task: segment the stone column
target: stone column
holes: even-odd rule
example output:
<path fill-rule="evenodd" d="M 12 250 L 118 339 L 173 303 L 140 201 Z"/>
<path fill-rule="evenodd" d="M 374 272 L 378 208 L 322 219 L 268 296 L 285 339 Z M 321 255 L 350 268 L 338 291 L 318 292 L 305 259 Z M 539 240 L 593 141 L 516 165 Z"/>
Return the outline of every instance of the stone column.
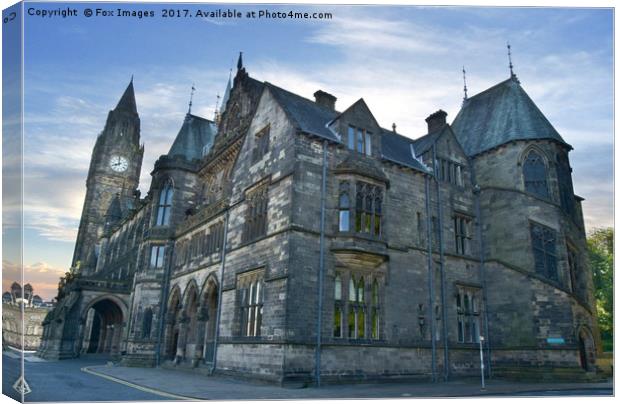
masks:
<path fill-rule="evenodd" d="M 187 331 L 189 320 L 189 318 L 186 313 L 182 311 L 179 316 L 178 322 L 179 326 L 179 330 L 177 348 L 175 359 L 175 363 L 178 364 L 184 359 L 185 355 L 185 350 L 187 339 Z"/>
<path fill-rule="evenodd" d="M 118 323 L 113 325 L 113 333 L 111 346 L 110 351 L 110 353 L 115 355 L 120 353 L 119 347 L 120 343 L 121 335 L 122 328 L 120 323 Z"/>
<path fill-rule="evenodd" d="M 193 367 L 197 367 L 203 358 L 204 342 L 205 340 L 206 324 L 209 318 L 208 313 L 208 309 L 202 306 L 198 308 L 197 316 L 197 320 L 195 334 L 195 352 L 192 364 Z"/>
<path fill-rule="evenodd" d="M 114 335 L 114 329 L 115 329 L 114 325 L 108 325 L 106 328 L 106 334 L 104 346 L 104 353 L 111 353 L 112 342 Z"/>

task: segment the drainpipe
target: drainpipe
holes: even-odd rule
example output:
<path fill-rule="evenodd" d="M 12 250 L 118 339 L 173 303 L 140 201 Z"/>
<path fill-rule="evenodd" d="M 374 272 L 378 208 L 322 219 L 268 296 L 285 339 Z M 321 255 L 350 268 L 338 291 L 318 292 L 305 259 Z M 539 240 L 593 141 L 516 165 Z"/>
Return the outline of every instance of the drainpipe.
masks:
<path fill-rule="evenodd" d="M 445 279 L 444 262 L 443 239 L 443 232 L 442 225 L 443 227 L 441 200 L 439 182 L 437 176 L 438 167 L 436 155 L 436 144 L 433 144 L 433 163 L 435 178 L 438 219 L 437 219 L 439 243 L 440 265 L 440 277 L 441 287 L 440 291 L 441 298 L 443 334 L 444 346 L 444 380 L 447 381 L 449 377 L 449 361 L 447 323 L 447 313 L 445 301 Z"/>
<path fill-rule="evenodd" d="M 476 231 L 476 236 L 479 241 L 479 269 L 482 286 L 483 304 L 484 316 L 483 314 L 484 324 L 484 334 L 486 345 L 486 366 L 489 379 L 491 376 L 491 363 L 490 340 L 488 320 L 487 291 L 484 252 L 484 242 L 482 234 L 482 221 L 480 205 L 480 188 L 476 181 L 475 170 L 473 162 L 470 158 L 469 164 L 472 178 L 472 184 L 474 191 L 474 198 L 476 219 L 478 223 Z"/>
<path fill-rule="evenodd" d="M 323 292 L 324 274 L 325 226 L 326 179 L 327 173 L 327 140 L 323 140 L 322 182 L 321 187 L 321 206 L 320 229 L 320 254 L 318 282 L 318 314 L 315 359 L 315 375 L 317 387 L 320 387 L 321 383 L 320 379 L 321 359 L 322 316 L 323 308 Z"/>
<path fill-rule="evenodd" d="M 157 347 L 156 350 L 156 367 L 160 367 L 161 357 L 161 344 L 163 336 L 163 332 L 165 324 L 165 319 L 167 307 L 168 292 L 170 280 L 170 277 L 172 270 L 174 250 L 174 243 L 170 243 L 170 251 L 168 263 L 165 268 L 164 273 L 164 284 L 162 289 L 161 298 L 161 302 L 158 325 Z"/>
<path fill-rule="evenodd" d="M 436 334 L 433 310 L 435 297 L 434 288 L 434 275 L 432 263 L 432 243 L 430 201 L 429 202 L 430 196 L 429 188 L 430 176 L 425 174 L 425 202 L 427 230 L 428 263 L 428 274 L 429 302 L 428 307 L 431 331 L 431 343 L 432 365 L 432 381 L 437 382 L 436 369 Z"/>
<path fill-rule="evenodd" d="M 216 319 L 215 329 L 215 333 L 213 345 L 213 357 L 212 364 L 210 372 L 212 375 L 215 370 L 217 363 L 217 345 L 219 337 L 220 322 L 222 306 L 222 291 L 224 283 L 224 276 L 226 257 L 227 238 L 229 217 L 229 210 L 227 210 L 225 215 L 224 232 L 223 237 L 221 255 L 222 253 L 220 272 L 220 284 L 218 290 L 218 307 Z"/>

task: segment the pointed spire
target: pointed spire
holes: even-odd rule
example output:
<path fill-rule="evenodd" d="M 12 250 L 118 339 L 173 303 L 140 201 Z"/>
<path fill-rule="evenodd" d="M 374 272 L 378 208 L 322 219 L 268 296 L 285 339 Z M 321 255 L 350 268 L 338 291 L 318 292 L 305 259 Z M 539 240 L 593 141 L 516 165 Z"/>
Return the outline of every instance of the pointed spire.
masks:
<path fill-rule="evenodd" d="M 137 109 L 136 105 L 134 89 L 133 84 L 133 74 L 131 80 L 125 91 L 119 101 L 115 109 L 116 110 L 125 110 L 125 111 L 137 114 Z"/>
<path fill-rule="evenodd" d="M 189 103 L 188 114 L 191 114 L 191 110 L 193 102 L 193 96 L 196 89 L 195 88 L 195 84 L 193 83 L 191 88 L 190 97 Z"/>
<path fill-rule="evenodd" d="M 243 67 L 242 57 L 242 53 L 240 50 L 237 65 L 237 70 L 241 70 Z"/>
<path fill-rule="evenodd" d="M 513 66 L 511 56 L 511 46 L 508 41 L 507 44 L 507 45 L 509 64 L 510 74 L 511 78 L 517 77 L 516 76 L 513 71 Z"/>
<path fill-rule="evenodd" d="M 225 112 L 226 105 L 230 97 L 230 93 L 232 89 L 232 69 L 230 69 L 229 74 L 229 76 L 226 88 L 222 99 L 221 108 L 221 113 Z"/>
<path fill-rule="evenodd" d="M 463 76 L 463 81 L 464 85 L 463 89 L 464 93 L 464 97 L 463 99 L 464 101 L 468 99 L 467 89 L 466 80 L 466 71 L 464 67 L 464 65 L 462 70 Z"/>

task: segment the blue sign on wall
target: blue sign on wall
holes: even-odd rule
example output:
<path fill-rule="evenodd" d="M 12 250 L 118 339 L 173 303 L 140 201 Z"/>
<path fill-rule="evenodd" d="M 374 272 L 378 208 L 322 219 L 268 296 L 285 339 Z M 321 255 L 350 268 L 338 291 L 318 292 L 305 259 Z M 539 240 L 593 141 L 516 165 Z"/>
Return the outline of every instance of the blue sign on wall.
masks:
<path fill-rule="evenodd" d="M 547 343 L 552 344 L 564 344 L 565 342 L 564 338 L 560 338 L 562 337 L 558 338 L 547 338 Z"/>

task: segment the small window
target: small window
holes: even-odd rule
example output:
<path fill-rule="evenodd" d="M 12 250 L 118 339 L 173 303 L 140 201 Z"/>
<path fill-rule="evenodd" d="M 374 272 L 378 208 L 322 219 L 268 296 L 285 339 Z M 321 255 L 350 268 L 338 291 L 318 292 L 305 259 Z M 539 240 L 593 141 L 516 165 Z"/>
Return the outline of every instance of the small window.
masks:
<path fill-rule="evenodd" d="M 165 246 L 159 245 L 157 246 L 152 246 L 151 250 L 150 265 L 151 268 L 161 268 L 163 267 L 165 251 Z"/>
<path fill-rule="evenodd" d="M 243 236 L 243 242 L 249 242 L 267 234 L 268 195 L 268 186 L 261 186 L 260 188 L 253 191 L 247 196 L 247 205 L 245 219 L 245 226 Z"/>
<path fill-rule="evenodd" d="M 545 163 L 541 155 L 532 150 L 528 154 L 524 161 L 523 166 L 524 185 L 526 191 L 542 198 L 548 198 L 547 175 L 547 171 Z"/>
<path fill-rule="evenodd" d="M 372 133 L 365 130 L 366 129 L 357 128 L 353 126 L 349 126 L 347 133 L 347 146 L 350 150 L 354 150 L 360 153 L 370 156 L 372 151 Z"/>
<path fill-rule="evenodd" d="M 558 281 L 556 246 L 556 241 L 557 239 L 555 230 L 549 228 L 535 223 L 531 223 L 530 230 L 531 231 L 532 245 L 534 255 L 535 271 L 540 275 L 546 278 L 554 281 Z"/>
<path fill-rule="evenodd" d="M 158 226 L 168 226 L 169 224 L 171 212 L 173 197 L 174 190 L 171 182 L 167 181 L 164 185 L 160 191 L 158 209 L 156 224 Z"/>
<path fill-rule="evenodd" d="M 347 193 L 341 193 L 339 200 L 339 232 L 348 232 L 350 229 L 350 204 L 349 197 Z"/>
<path fill-rule="evenodd" d="M 576 293 L 578 292 L 577 274 L 578 272 L 578 260 L 576 250 L 567 245 L 568 259 L 568 264 L 570 284 L 570 288 L 571 292 Z"/>
<path fill-rule="evenodd" d="M 453 221 L 454 228 L 455 246 L 455 250 L 457 254 L 465 255 L 471 253 L 470 249 L 471 239 L 472 239 L 471 234 L 471 218 L 461 215 L 455 215 Z"/>
<path fill-rule="evenodd" d="M 382 218 L 382 192 L 379 187 L 364 182 L 358 181 L 356 184 L 355 231 L 361 233 L 365 233 L 380 237 L 382 230 L 381 222 Z"/>
<path fill-rule="evenodd" d="M 269 149 L 269 143 L 270 125 L 268 125 L 260 131 L 255 135 L 255 143 L 253 151 L 252 162 L 255 163 L 259 161 L 265 155 L 266 155 Z"/>
<path fill-rule="evenodd" d="M 355 145 L 356 141 L 355 136 L 355 128 L 351 126 L 349 126 L 348 129 L 348 148 L 351 150 L 355 150 Z"/>
<path fill-rule="evenodd" d="M 336 275 L 334 282 L 334 315 L 333 336 L 337 338 L 342 338 L 342 312 L 343 308 L 342 301 L 342 281 L 340 275 Z"/>
<path fill-rule="evenodd" d="M 241 328 L 241 335 L 251 337 L 257 337 L 261 335 L 261 329 L 263 312 L 264 290 L 263 278 L 264 270 L 250 275 L 243 276 L 238 279 L 240 307 Z"/>
<path fill-rule="evenodd" d="M 468 343 L 466 342 L 475 343 L 480 342 L 480 312 L 478 303 L 479 299 L 480 290 L 472 288 L 459 288 L 456 298 L 457 324 L 457 334 L 459 342 Z"/>

